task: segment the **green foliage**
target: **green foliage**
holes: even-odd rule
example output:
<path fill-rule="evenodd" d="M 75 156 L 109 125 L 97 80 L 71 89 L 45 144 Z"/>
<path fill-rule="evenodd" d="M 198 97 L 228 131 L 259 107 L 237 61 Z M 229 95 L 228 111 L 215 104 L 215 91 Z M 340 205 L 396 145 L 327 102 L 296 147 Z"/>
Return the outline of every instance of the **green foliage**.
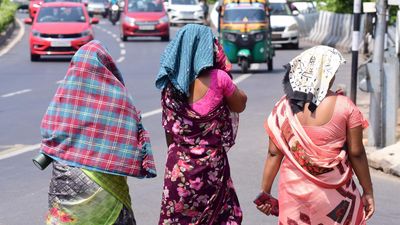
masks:
<path fill-rule="evenodd" d="M 353 1 L 345 0 L 317 0 L 318 8 L 320 10 L 328 11 L 338 13 L 352 13 L 353 9 Z"/>
<path fill-rule="evenodd" d="M 328 11 L 337 13 L 352 14 L 353 12 L 353 7 L 354 1 L 344 0 L 317 0 L 318 8 L 320 10 Z M 396 19 L 396 15 L 398 8 L 398 6 L 390 6 L 389 9 L 389 16 L 390 14 L 389 24 L 391 24 L 395 23 Z M 362 2 L 377 2 L 377 0 L 362 0 Z"/>
<path fill-rule="evenodd" d="M 11 0 L 2 0 L 0 6 L 0 32 L 3 32 L 6 28 L 14 19 L 15 13 L 17 9 L 17 5 L 11 2 L 9 1 Z"/>

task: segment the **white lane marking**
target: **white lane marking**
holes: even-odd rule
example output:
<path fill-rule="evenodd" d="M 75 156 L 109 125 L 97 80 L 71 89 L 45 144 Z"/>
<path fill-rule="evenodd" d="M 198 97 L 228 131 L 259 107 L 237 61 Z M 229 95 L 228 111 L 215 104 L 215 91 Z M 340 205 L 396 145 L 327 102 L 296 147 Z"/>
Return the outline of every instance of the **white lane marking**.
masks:
<path fill-rule="evenodd" d="M 16 95 L 26 93 L 32 91 L 31 89 L 26 89 L 22 90 L 6 94 L 5 94 L 0 97 L 7 98 L 5 97 L 10 97 Z"/>
<path fill-rule="evenodd" d="M 156 115 L 162 112 L 162 110 L 163 109 L 159 108 L 158 109 L 147 112 L 142 114 L 142 118 L 146 118 L 151 116 Z"/>
<path fill-rule="evenodd" d="M 118 58 L 116 62 L 118 63 L 122 63 L 120 62 L 124 61 L 125 57 L 122 56 L 121 58 L 120 56 L 119 60 Z"/>
<path fill-rule="evenodd" d="M 39 149 L 40 147 L 40 143 L 38 144 L 26 146 L 21 147 L 21 145 L 14 145 L 16 146 L 7 150 L 3 151 L 0 152 L 0 160 L 1 160 L 15 156 L 16 156 L 23 153 L 28 152 Z"/>
<path fill-rule="evenodd" d="M 40 143 L 38 144 L 16 148 L 12 148 L 7 150 L 1 151 L 0 152 L 0 160 L 16 156 L 26 152 L 32 151 L 36 150 L 40 148 Z M 162 112 L 162 109 L 160 108 L 147 112 L 143 113 L 142 116 L 143 119 L 146 118 L 156 115 Z M 254 74 L 248 73 L 250 74 L 245 74 L 238 77 L 239 78 L 234 79 L 234 83 L 238 84 L 239 83 L 245 80 L 253 75 Z M 21 145 L 17 145 L 15 146 L 19 146 Z"/>
<path fill-rule="evenodd" d="M 16 38 L 11 41 L 5 48 L 0 51 L 0 56 L 4 55 L 5 54 L 9 51 L 21 40 L 24 35 L 25 31 L 25 27 L 23 23 L 17 18 L 16 19 L 16 20 L 20 28 L 19 33 L 18 33 Z"/>
<path fill-rule="evenodd" d="M 125 56 L 126 52 L 126 51 L 124 43 L 121 43 L 121 41 L 118 35 L 113 33 L 112 32 L 101 27 L 96 27 L 99 29 L 113 37 L 116 41 L 118 44 L 119 42 L 120 52 L 120 57 L 115 61 L 118 63 L 120 63 L 125 60 L 124 54 Z"/>

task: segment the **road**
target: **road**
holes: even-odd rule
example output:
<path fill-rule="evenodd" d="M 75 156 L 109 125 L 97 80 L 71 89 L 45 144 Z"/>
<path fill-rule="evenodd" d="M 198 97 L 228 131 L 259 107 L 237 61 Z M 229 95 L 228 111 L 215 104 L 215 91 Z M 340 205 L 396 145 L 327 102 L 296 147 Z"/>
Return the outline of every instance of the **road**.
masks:
<path fill-rule="evenodd" d="M 44 217 L 47 207 L 47 194 L 51 170 L 40 171 L 34 167 L 31 160 L 38 150 L 29 151 L 12 157 L 5 158 L 10 152 L 28 148 L 34 149 L 40 141 L 39 123 L 57 87 L 57 82 L 63 79 L 68 67 L 69 58 L 63 60 L 57 59 L 32 63 L 29 60 L 28 37 L 27 32 L 21 41 L 9 52 L 0 58 L 0 200 L 0 225 L 35 225 L 44 224 Z M 139 225 L 157 225 L 162 188 L 163 174 L 166 156 L 166 148 L 160 115 L 156 110 L 160 108 L 160 92 L 154 86 L 155 77 L 158 71 L 160 55 L 167 44 L 156 39 L 146 38 L 122 43 L 118 41 L 118 26 L 113 27 L 107 20 L 94 27 L 96 38 L 105 44 L 118 64 L 128 88 L 134 97 L 136 106 L 144 113 L 144 125 L 150 132 L 158 174 L 157 178 L 140 180 L 130 177 L 129 182 L 136 218 Z M 241 116 L 241 120 L 237 143 L 228 154 L 234 183 L 244 212 L 244 225 L 278 224 L 276 218 L 263 216 L 254 206 L 252 201 L 259 191 L 262 169 L 267 150 L 267 137 L 263 128 L 263 122 L 277 100 L 282 95 L 281 82 L 284 71 L 282 66 L 303 50 L 284 50 L 278 49 L 274 61 L 274 71 L 268 73 L 266 65 L 256 65 L 256 69 L 245 75 L 240 74 L 238 70 L 234 70 L 234 78 L 242 80 L 238 85 L 247 93 L 249 98 L 246 110 Z M 369 224 L 381 225 L 398 224 L 400 220 L 400 215 L 398 211 L 400 180 L 377 171 L 372 171 L 376 199 L 377 211 Z M 349 84 L 348 66 L 341 70 L 337 82 Z M 310 47 L 301 42 L 301 48 Z M 173 35 L 178 28 L 171 28 Z M 275 181 L 273 193 L 277 193 Z"/>

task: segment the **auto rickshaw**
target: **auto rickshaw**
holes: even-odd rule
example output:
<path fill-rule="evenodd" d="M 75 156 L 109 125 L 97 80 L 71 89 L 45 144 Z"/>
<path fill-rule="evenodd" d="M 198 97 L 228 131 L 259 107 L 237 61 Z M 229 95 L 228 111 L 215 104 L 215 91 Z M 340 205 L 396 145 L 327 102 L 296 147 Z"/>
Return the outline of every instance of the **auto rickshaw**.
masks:
<path fill-rule="evenodd" d="M 246 73 L 252 63 L 267 63 L 268 71 L 273 70 L 273 57 L 275 54 L 271 41 L 271 35 L 270 20 L 268 8 L 268 2 L 265 0 L 220 0 L 218 9 L 219 15 L 219 24 L 218 28 L 220 41 L 230 62 L 236 63 L 240 66 L 243 73 Z"/>

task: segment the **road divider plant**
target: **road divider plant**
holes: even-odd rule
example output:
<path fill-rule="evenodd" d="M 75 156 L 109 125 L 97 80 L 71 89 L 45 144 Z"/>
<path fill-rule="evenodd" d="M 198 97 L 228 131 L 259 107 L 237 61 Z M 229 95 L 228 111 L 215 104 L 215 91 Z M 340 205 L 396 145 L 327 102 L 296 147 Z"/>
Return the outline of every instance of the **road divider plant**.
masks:
<path fill-rule="evenodd" d="M 7 27 L 10 24 L 14 21 L 15 13 L 17 9 L 17 5 L 11 2 L 9 1 L 11 0 L 2 0 L 4 1 L 0 1 L 0 33 L 2 33 Z"/>

